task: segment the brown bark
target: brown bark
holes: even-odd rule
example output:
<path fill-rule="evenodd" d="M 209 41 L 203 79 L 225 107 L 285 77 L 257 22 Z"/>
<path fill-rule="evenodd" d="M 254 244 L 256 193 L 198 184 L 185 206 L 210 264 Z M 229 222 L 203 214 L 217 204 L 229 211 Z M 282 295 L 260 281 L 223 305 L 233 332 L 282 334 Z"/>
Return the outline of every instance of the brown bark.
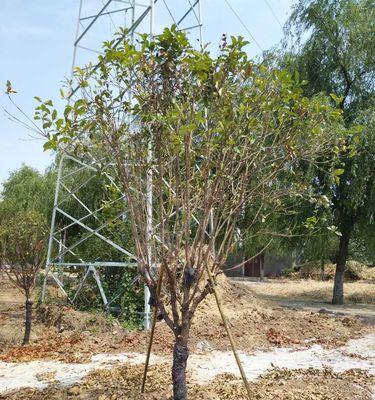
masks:
<path fill-rule="evenodd" d="M 187 344 L 183 343 L 183 341 L 177 341 L 174 346 L 173 357 L 172 371 L 173 393 L 173 400 L 187 400 L 187 392 L 186 373 L 186 369 L 189 352 Z"/>
<path fill-rule="evenodd" d="M 27 299 L 25 303 L 26 316 L 25 321 L 25 332 L 23 341 L 23 345 L 25 345 L 29 344 L 31 328 L 32 316 L 32 310 L 33 302 L 29 299 Z"/>
<path fill-rule="evenodd" d="M 150 337 L 148 345 L 145 365 L 142 382 L 141 389 L 141 393 L 144 393 L 148 370 L 150 357 L 151 356 L 151 352 L 154 336 L 157 319 L 157 316 L 159 311 L 157 305 L 155 305 L 153 313 L 152 326 L 151 325 Z M 160 295 L 163 277 L 163 269 L 161 269 L 160 274 L 158 279 L 157 290 L 156 292 L 158 297 Z"/>
<path fill-rule="evenodd" d="M 342 235 L 340 239 L 339 250 L 336 267 L 333 293 L 332 304 L 344 304 L 344 277 L 346 266 L 346 262 L 348 254 L 349 243 L 350 237 L 350 228 L 342 230 Z"/>

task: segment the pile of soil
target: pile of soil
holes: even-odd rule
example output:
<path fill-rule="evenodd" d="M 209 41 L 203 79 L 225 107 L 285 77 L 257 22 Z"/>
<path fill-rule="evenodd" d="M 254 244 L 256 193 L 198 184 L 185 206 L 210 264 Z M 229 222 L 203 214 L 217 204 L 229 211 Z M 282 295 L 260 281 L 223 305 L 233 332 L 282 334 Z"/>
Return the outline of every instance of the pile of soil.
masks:
<path fill-rule="evenodd" d="M 361 280 L 369 282 L 375 282 L 375 267 L 370 267 L 364 264 L 354 260 L 350 260 L 346 262 L 345 281 L 357 281 Z M 290 277 L 296 279 L 308 279 L 321 280 L 321 268 L 320 264 L 313 262 L 309 262 L 296 266 L 290 274 Z M 325 280 L 333 280 L 334 278 L 336 268 L 336 264 L 326 262 L 324 266 Z"/>

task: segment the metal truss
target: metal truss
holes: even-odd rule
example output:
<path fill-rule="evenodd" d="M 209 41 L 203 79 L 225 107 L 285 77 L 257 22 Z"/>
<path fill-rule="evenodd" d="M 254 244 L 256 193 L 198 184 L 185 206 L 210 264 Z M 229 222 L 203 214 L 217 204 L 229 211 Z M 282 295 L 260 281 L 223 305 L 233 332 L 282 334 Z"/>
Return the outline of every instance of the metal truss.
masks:
<path fill-rule="evenodd" d="M 125 197 L 122 193 L 117 200 L 111 200 L 113 206 L 122 202 L 124 211 L 120 212 L 110 220 L 102 218 L 105 207 L 101 204 L 93 211 L 84 200 L 90 190 L 90 183 L 99 177 L 110 185 L 115 185 L 115 181 L 111 176 L 108 168 L 102 166 L 100 161 L 91 155 L 89 159 L 66 152 L 59 157 L 57 178 L 47 255 L 46 271 L 42 293 L 42 301 L 46 296 L 46 290 L 49 276 L 73 304 L 90 275 L 95 280 L 106 311 L 119 294 L 109 299 L 101 283 L 100 271 L 103 267 L 126 268 L 136 268 L 137 262 L 136 256 L 127 249 L 124 243 L 116 243 L 107 227 L 118 220 L 126 221 Z M 80 0 L 73 56 L 71 88 L 70 96 L 73 97 L 79 88 L 74 79 L 73 71 L 76 66 L 86 64 L 92 60 L 92 54 L 101 54 L 101 43 L 105 40 L 112 40 L 114 32 L 120 31 L 120 28 L 126 28 L 121 36 L 116 39 L 115 46 L 126 38 L 135 43 L 137 33 L 157 34 L 162 28 L 175 24 L 180 29 L 189 33 L 194 38 L 194 42 L 202 46 L 202 25 L 201 0 L 182 0 L 177 2 L 173 0 Z M 114 252 L 116 256 L 106 259 L 94 260 L 89 256 L 82 256 L 82 249 L 93 239 L 98 240 Z M 148 203 L 147 234 L 149 238 L 154 237 L 152 214 L 153 171 L 150 170 L 146 179 L 146 194 Z M 68 291 L 63 274 L 71 274 L 79 272 L 81 277 L 72 294 L 72 290 Z M 147 330 L 150 325 L 149 291 L 145 286 L 144 315 L 144 326 Z M 67 238 L 67 233 L 74 229 L 76 239 L 73 243 Z M 153 259 L 151 246 L 148 250 L 149 260 Z M 94 65 L 94 70 L 100 67 L 100 62 Z M 152 157 L 151 149 L 147 157 Z"/>

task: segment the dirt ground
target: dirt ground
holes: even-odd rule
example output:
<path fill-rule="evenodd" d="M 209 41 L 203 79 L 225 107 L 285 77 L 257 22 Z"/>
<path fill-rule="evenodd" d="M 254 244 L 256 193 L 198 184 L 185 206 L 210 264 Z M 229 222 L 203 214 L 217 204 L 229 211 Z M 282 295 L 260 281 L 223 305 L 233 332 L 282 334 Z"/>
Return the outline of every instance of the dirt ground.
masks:
<path fill-rule="evenodd" d="M 143 371 L 142 366 L 126 366 L 105 370 L 96 371 L 89 375 L 82 383 L 69 387 L 62 388 L 53 384 L 44 390 L 28 389 L 21 390 L 2 396 L 0 393 L 0 400 L 68 400 L 75 399 L 90 400 L 94 399 L 101 400 L 171 400 L 172 389 L 170 382 L 170 371 L 168 365 L 158 365 L 150 367 L 149 376 L 144 395 L 139 393 L 139 387 Z M 255 382 L 251 382 L 252 398 L 264 400 L 369 400 L 373 399 L 371 389 L 374 383 L 374 377 L 358 370 L 350 370 L 344 373 L 335 373 L 328 369 L 321 371 L 312 369 L 308 370 L 289 370 L 276 368 L 260 377 Z M 224 374 L 219 376 L 207 385 L 198 385 L 188 380 L 189 399 L 196 400 L 245 400 L 247 397 L 241 380 L 230 374 Z"/>
<path fill-rule="evenodd" d="M 0 282 L 0 361 L 17 363 L 33 360 L 58 360 L 69 363 L 89 362 L 93 355 L 100 353 L 144 352 L 147 344 L 148 332 L 130 332 L 124 329 L 114 319 L 109 319 L 100 313 L 79 312 L 69 307 L 48 306 L 41 310 L 36 310 L 30 346 L 22 347 L 23 306 L 22 296 L 4 278 Z M 319 345 L 327 349 L 339 347 L 350 339 L 365 336 L 373 328 L 355 317 L 337 316 L 311 311 L 288 309 L 260 295 L 258 290 L 238 283 L 232 283 L 223 278 L 218 286 L 238 349 L 249 355 L 257 349 L 268 350 L 285 347 L 299 349 Z M 253 383 L 254 399 L 371 399 L 370 388 L 374 381 L 366 372 L 357 370 L 335 373 L 329 370 L 281 370 L 276 368 L 264 374 Z M 149 385 L 153 387 L 153 395 L 138 396 L 140 366 L 126 366 L 93 372 L 80 383 L 66 389 L 53 384 L 45 390 L 25 389 L 0 395 L 0 399 L 68 399 L 72 398 L 87 399 L 168 399 L 170 395 L 170 368 L 162 364 L 154 366 Z M 191 334 L 191 353 L 199 352 L 206 347 L 216 351 L 229 351 L 230 347 L 213 298 L 208 298 L 203 304 L 194 322 Z M 241 382 L 232 376 L 223 375 L 205 386 L 191 382 L 190 399 L 245 399 Z M 155 354 L 167 357 L 171 356 L 172 336 L 164 323 L 160 322 L 157 327 L 153 350 Z"/>
<path fill-rule="evenodd" d="M 292 300 L 304 300 L 311 301 L 315 300 L 328 303 L 331 301 L 333 288 L 333 281 L 319 281 L 311 279 L 299 280 L 272 280 L 261 282 L 249 282 L 243 281 L 244 284 L 250 285 L 251 290 L 264 299 L 268 299 L 275 300 L 276 298 Z M 371 304 L 375 306 L 375 282 L 358 281 L 356 282 L 346 282 L 344 285 L 345 303 L 349 306 L 355 304 Z"/>
<path fill-rule="evenodd" d="M 3 281 L 0 300 L 0 360 L 5 361 L 43 359 L 55 359 L 72 362 L 87 361 L 93 354 L 107 352 L 145 351 L 148 336 L 147 332 L 128 332 L 117 323 L 98 313 L 79 312 L 69 307 L 48 305 L 46 309 L 37 311 L 33 326 L 31 345 L 26 347 L 18 346 L 22 338 L 23 311 L 22 296 L 8 283 Z M 347 317 L 332 317 L 328 315 L 311 311 L 289 310 L 272 302 L 258 298 L 252 289 L 222 278 L 219 285 L 221 296 L 238 348 L 248 352 L 256 348 L 270 348 L 274 346 L 310 346 L 314 344 L 336 347 L 345 343 L 348 339 L 361 336 L 370 329 L 355 318 Z M 213 297 L 205 300 L 195 318 L 191 333 L 191 352 L 196 351 L 202 341 L 208 341 L 214 349 L 223 351 L 231 349 Z M 161 321 L 157 326 L 154 348 L 156 354 L 167 354 L 171 352 L 173 338 L 169 328 Z"/>

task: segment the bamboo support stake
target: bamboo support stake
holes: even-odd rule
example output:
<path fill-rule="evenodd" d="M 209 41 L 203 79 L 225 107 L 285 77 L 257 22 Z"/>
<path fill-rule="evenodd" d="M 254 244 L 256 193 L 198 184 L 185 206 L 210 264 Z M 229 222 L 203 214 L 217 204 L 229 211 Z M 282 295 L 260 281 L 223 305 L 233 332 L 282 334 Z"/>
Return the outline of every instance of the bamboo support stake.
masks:
<path fill-rule="evenodd" d="M 143 374 L 141 389 L 141 393 L 143 394 L 145 390 L 145 387 L 147 376 L 152 347 L 155 329 L 157 317 L 158 308 L 156 306 L 154 307 L 152 323 L 150 334 L 150 338 L 147 349 L 147 353 L 146 357 L 145 366 Z M 163 270 L 161 267 L 160 275 L 158 280 L 157 289 L 157 294 L 159 297 L 161 290 L 163 275 Z"/>
<path fill-rule="evenodd" d="M 244 385 L 246 389 L 249 400 L 251 400 L 252 395 L 249 384 L 247 379 L 240 359 L 237 350 L 236 346 L 225 315 L 222 307 L 220 299 L 216 290 L 215 283 L 208 265 L 206 267 L 210 283 L 212 287 L 214 295 L 223 323 L 231 345 L 233 353 L 241 375 Z"/>

